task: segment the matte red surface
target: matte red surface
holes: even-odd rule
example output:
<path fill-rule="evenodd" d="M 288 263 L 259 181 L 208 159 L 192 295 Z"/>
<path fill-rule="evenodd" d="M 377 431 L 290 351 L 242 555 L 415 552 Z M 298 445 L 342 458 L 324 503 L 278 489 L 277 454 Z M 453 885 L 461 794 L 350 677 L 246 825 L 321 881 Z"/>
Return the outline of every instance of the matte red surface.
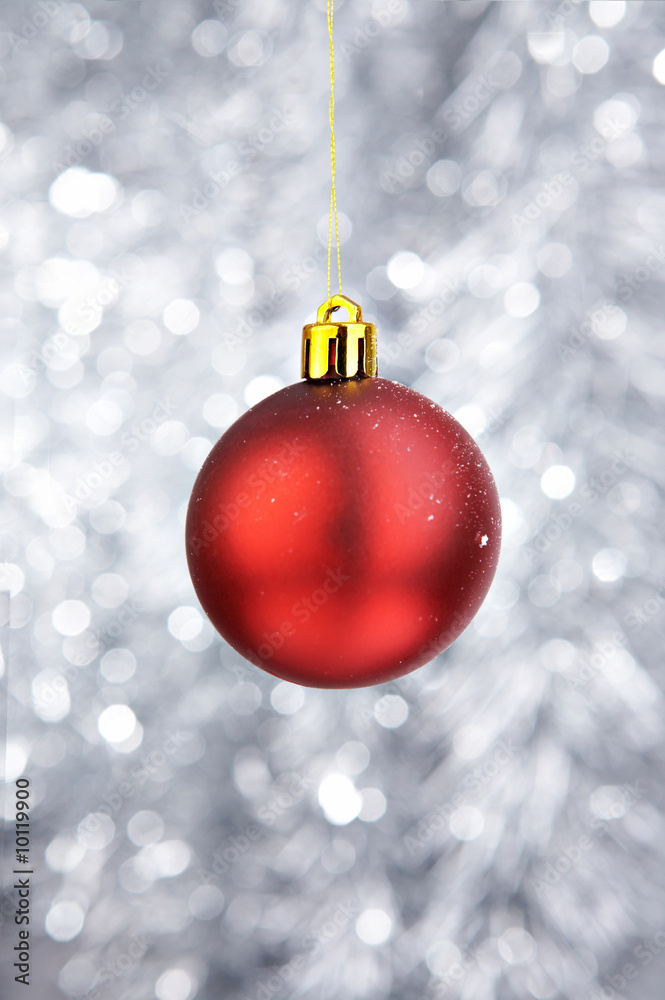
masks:
<path fill-rule="evenodd" d="M 355 381 L 300 382 L 271 395 L 244 414 L 217 442 L 200 471 L 190 500 L 186 531 L 189 568 L 199 600 L 215 628 L 241 655 L 274 675 L 302 685 L 331 688 L 364 686 L 391 680 L 424 664 L 452 643 L 474 617 L 493 579 L 500 548 L 500 508 L 496 487 L 487 463 L 473 439 L 450 414 L 412 389 L 377 377 Z"/>

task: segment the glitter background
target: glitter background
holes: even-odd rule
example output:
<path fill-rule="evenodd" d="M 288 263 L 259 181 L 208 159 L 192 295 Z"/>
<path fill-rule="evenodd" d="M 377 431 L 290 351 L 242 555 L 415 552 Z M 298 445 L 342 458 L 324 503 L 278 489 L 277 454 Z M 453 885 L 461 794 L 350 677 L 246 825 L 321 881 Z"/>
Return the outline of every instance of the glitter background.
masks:
<path fill-rule="evenodd" d="M 32 786 L 32 1000 L 244 1000 L 353 998 L 660 999 L 665 941 L 662 785 L 665 574 L 662 528 L 664 358 L 663 294 L 665 19 L 661 2 L 340 1 L 336 18 L 338 158 L 344 289 L 379 326 L 381 375 L 416 387 L 448 409 L 474 434 L 492 465 L 503 500 L 504 544 L 497 579 L 476 621 L 448 652 L 395 685 L 344 692 L 317 691 L 279 682 L 238 659 L 204 620 L 186 572 L 183 517 L 196 473 L 216 437 L 247 407 L 297 378 L 301 328 L 324 298 L 328 187 L 326 6 L 319 0 L 93 0 L 14 2 L 1 5 L 2 99 L 0 206 L 3 441 L 2 575 L 7 728 L 3 996 L 28 996 L 13 980 L 14 779 L 25 774 Z"/>

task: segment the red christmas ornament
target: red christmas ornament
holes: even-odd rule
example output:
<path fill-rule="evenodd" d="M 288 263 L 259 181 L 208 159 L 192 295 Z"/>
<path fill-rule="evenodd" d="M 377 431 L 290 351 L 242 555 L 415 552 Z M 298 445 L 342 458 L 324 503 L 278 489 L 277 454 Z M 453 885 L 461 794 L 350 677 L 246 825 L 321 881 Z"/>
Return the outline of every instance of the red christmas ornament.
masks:
<path fill-rule="evenodd" d="M 233 648 L 267 672 L 301 685 L 329 688 L 359 687 L 388 681 L 418 668 L 450 645 L 468 625 L 484 599 L 494 576 L 500 548 L 500 505 L 493 477 L 481 452 L 469 434 L 450 414 L 411 388 L 376 377 L 376 334 L 373 326 L 363 322 L 358 305 L 336 295 L 320 308 L 318 322 L 304 329 L 303 371 L 307 380 L 278 391 L 249 410 L 217 442 L 200 470 L 190 501 L 186 531 L 189 568 L 198 597 L 211 622 Z M 353 321 L 342 324 L 329 322 L 330 313 L 344 304 Z"/>

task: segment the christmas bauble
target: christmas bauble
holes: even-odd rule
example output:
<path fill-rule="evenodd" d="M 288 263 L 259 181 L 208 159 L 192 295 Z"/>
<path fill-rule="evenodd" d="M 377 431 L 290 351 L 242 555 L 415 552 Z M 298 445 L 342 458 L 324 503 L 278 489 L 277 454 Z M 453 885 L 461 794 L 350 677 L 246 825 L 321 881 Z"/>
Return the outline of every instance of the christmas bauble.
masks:
<path fill-rule="evenodd" d="M 494 575 L 500 547 L 500 511 L 497 491 L 486 460 L 469 434 L 449 413 L 412 389 L 378 377 L 332 378 L 294 383 L 251 408 L 216 443 L 202 467 L 192 493 L 186 527 L 188 561 L 196 593 L 211 622 L 233 648 L 252 663 L 277 676 L 302 685 L 329 688 L 365 686 L 391 680 L 422 665 L 451 644 L 469 623 L 483 601 Z"/>

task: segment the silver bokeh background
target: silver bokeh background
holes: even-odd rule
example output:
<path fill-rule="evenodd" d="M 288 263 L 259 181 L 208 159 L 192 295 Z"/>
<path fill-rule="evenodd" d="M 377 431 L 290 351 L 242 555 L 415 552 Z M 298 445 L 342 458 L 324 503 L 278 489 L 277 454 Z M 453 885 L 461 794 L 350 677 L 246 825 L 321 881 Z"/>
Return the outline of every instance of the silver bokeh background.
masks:
<path fill-rule="evenodd" d="M 329 181 L 326 4 L 301 0 L 90 0 L 2 3 L 1 207 L 4 448 L 3 589 L 11 592 L 2 644 L 8 703 L 5 886 L 12 885 L 14 778 L 27 774 L 33 792 L 33 1000 L 194 1000 L 354 997 L 571 1000 L 661 998 L 665 947 L 662 646 L 665 627 L 665 556 L 662 545 L 665 199 L 662 189 L 665 17 L 661 3 L 358 1 L 337 4 L 337 147 L 344 289 L 380 327 L 381 375 L 412 385 L 450 410 L 477 437 L 496 476 L 504 509 L 504 545 L 496 581 L 476 621 L 448 652 L 398 684 L 347 692 L 316 691 L 283 684 L 240 660 L 204 621 L 187 574 L 182 538 L 186 504 L 197 470 L 215 439 L 248 406 L 298 377 L 300 331 L 324 298 Z M 3 899 L 3 996 L 29 995 L 12 981 L 13 895 Z"/>

